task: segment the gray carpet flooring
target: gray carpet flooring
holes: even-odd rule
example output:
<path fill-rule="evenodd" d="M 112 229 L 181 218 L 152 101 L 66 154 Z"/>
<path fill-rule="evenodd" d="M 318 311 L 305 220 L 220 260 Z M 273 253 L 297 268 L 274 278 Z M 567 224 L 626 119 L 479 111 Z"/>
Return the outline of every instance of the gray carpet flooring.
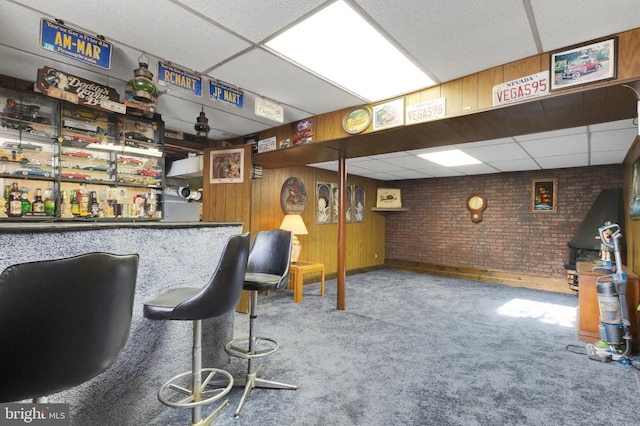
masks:
<path fill-rule="evenodd" d="M 381 270 L 347 277 L 345 311 L 336 311 L 336 280 L 327 281 L 325 298 L 319 296 L 319 284 L 305 285 L 303 304 L 293 304 L 290 290 L 259 296 L 258 335 L 275 337 L 282 346 L 279 351 L 265 359 L 261 377 L 299 385 L 298 391 L 254 389 L 238 419 L 232 416 L 243 389 L 234 387 L 229 396 L 230 403 L 215 420 L 214 425 L 465 425 L 603 425 L 628 426 L 640 424 L 640 389 L 636 367 L 615 363 L 605 364 L 590 360 L 580 353 L 585 343 L 578 341 L 575 326 L 576 296 L 425 275 L 404 271 Z M 191 411 L 165 408 L 150 424 L 155 425 L 189 425 Z M 248 315 L 236 313 L 234 329 L 235 337 L 248 334 Z M 239 377 L 244 373 L 245 363 L 233 357 L 224 368 Z"/>

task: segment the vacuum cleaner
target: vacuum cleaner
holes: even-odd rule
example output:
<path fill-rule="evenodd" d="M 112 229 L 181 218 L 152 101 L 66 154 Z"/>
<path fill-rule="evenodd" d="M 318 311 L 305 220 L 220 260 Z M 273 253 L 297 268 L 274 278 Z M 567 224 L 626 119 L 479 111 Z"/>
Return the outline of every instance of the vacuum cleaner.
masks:
<path fill-rule="evenodd" d="M 631 350 L 631 330 L 626 296 L 627 286 L 627 276 L 622 270 L 621 254 L 619 241 L 622 237 L 619 224 L 607 224 L 598 229 L 602 244 L 614 252 L 615 266 L 615 272 L 609 275 L 605 275 L 597 278 L 596 285 L 600 314 L 599 334 L 600 342 L 586 344 L 586 351 L 589 358 L 595 360 L 604 362 L 628 360 Z"/>

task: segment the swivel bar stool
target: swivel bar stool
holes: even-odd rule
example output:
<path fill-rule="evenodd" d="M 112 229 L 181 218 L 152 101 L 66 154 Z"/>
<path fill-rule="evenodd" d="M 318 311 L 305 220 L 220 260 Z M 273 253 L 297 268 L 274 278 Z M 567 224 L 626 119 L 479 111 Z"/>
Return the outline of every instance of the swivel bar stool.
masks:
<path fill-rule="evenodd" d="M 112 365 L 127 342 L 130 332 L 139 258 L 137 254 L 119 255 L 96 252 L 72 257 L 15 264 L 6 268 L 0 276 L 0 338 L 3 348 L 0 352 L 0 403 L 32 399 L 36 402 L 47 403 L 47 396 L 79 385 L 101 373 Z"/>
<path fill-rule="evenodd" d="M 203 420 L 201 410 L 203 405 L 215 402 L 225 396 L 233 387 L 233 379 L 230 373 L 216 368 L 202 368 L 202 320 L 223 315 L 234 310 L 241 296 L 250 244 L 250 234 L 234 235 L 228 240 L 215 271 L 207 284 L 203 288 L 185 287 L 173 288 L 151 300 L 144 302 L 143 312 L 145 317 L 152 320 L 192 320 L 193 326 L 192 370 L 176 375 L 161 386 L 157 394 L 159 400 L 165 405 L 175 408 L 192 408 L 192 425 L 209 425 L 229 401 L 224 401 L 207 417 Z M 216 374 L 223 376 L 223 379 L 213 379 Z M 218 386 L 219 382 L 227 385 Z M 203 379 L 204 374 L 208 375 Z"/>
<path fill-rule="evenodd" d="M 262 388 L 297 390 L 297 386 L 263 379 L 256 377 L 262 366 L 255 367 L 255 359 L 272 354 L 280 348 L 278 342 L 271 338 L 256 336 L 257 303 L 258 291 L 271 291 L 285 288 L 289 274 L 289 265 L 291 253 L 292 234 L 288 231 L 277 229 L 268 231 L 261 231 L 257 233 L 250 251 L 247 267 L 247 272 L 244 278 L 243 289 L 250 291 L 250 304 L 249 337 L 235 339 L 225 345 L 225 351 L 230 355 L 248 360 L 247 374 L 244 379 L 237 379 L 236 384 L 245 386 L 241 399 L 234 415 L 238 417 L 251 390 L 257 387 Z M 261 344 L 266 341 L 266 345 Z"/>

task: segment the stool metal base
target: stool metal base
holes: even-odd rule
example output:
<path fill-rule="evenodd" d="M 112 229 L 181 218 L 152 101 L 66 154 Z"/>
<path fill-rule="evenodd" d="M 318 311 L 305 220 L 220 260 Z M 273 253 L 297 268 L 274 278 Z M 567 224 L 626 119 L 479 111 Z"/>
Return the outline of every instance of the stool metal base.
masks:
<path fill-rule="evenodd" d="M 296 390 L 299 388 L 294 385 L 258 378 L 257 375 L 262 367 L 262 364 L 256 368 L 254 372 L 247 374 L 244 379 L 236 379 L 236 386 L 244 386 L 244 390 L 237 408 L 234 414 L 234 417 L 238 417 L 252 389 L 257 388 L 279 389 L 292 390 Z"/>
<path fill-rule="evenodd" d="M 220 399 L 229 393 L 234 384 L 231 374 L 223 370 L 211 368 L 205 368 L 200 371 L 209 374 L 195 390 L 190 389 L 193 376 L 192 371 L 185 372 L 175 376 L 163 384 L 158 391 L 157 396 L 161 403 L 173 408 L 189 408 L 193 409 L 191 426 L 205 426 L 210 424 L 217 416 L 222 409 L 229 403 L 228 399 L 224 401 L 208 416 L 204 419 L 201 418 L 201 406 L 212 403 Z M 222 378 L 212 381 L 217 373 L 221 374 L 227 378 Z M 215 388 L 206 390 L 207 387 L 213 385 L 215 383 Z M 228 384 L 224 387 L 220 387 L 220 382 Z"/>

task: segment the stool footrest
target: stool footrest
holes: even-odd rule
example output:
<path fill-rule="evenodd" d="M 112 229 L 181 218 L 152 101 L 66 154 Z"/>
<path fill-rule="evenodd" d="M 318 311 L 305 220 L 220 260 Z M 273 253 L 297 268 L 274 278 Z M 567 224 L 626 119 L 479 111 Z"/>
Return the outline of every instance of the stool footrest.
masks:
<path fill-rule="evenodd" d="M 249 350 L 250 339 L 246 337 L 235 339 L 227 343 L 224 348 L 226 353 L 232 356 L 244 359 L 250 359 L 262 357 L 269 355 L 275 352 L 279 349 L 279 345 L 277 341 L 273 339 L 265 337 L 257 337 L 255 340 L 255 348 L 258 348 L 261 344 L 266 343 L 267 347 L 263 349 L 254 349 L 253 351 Z"/>
<path fill-rule="evenodd" d="M 198 389 L 190 389 L 192 375 L 192 371 L 188 371 L 177 375 L 170 379 L 161 386 L 157 394 L 159 401 L 170 407 L 177 408 L 192 408 L 208 404 L 217 401 L 226 395 L 232 388 L 234 384 L 232 375 L 228 372 L 224 370 L 211 368 L 203 368 L 200 373 L 209 373 Z M 227 380 L 220 379 L 212 380 L 216 374 L 222 374 Z M 215 382 L 216 387 L 212 389 L 207 389 L 208 386 L 213 386 Z M 221 382 L 227 382 L 226 386 L 217 384 Z"/>

